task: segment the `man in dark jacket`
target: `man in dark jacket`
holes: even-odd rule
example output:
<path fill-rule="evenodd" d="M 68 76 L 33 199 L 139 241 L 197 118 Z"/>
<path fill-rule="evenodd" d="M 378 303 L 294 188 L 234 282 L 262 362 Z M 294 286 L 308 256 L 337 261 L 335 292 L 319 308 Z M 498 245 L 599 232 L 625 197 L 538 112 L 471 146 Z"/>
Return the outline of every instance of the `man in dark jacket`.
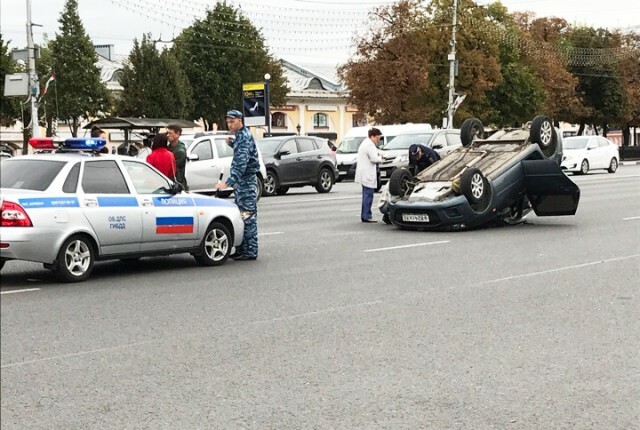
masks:
<path fill-rule="evenodd" d="M 186 167 L 186 147 L 183 143 L 179 141 L 182 132 L 182 128 L 177 125 L 169 125 L 167 128 L 167 137 L 169 141 L 168 149 L 173 153 L 176 161 L 176 166 L 177 168 L 175 181 L 181 183 L 185 191 L 188 191 L 188 186 L 185 175 Z"/>
<path fill-rule="evenodd" d="M 259 155 L 255 141 L 248 128 L 243 125 L 242 113 L 237 110 L 229 110 L 226 115 L 226 123 L 231 133 L 235 134 L 235 138 L 229 141 L 233 148 L 233 157 L 231 166 L 230 175 L 226 182 L 220 182 L 216 183 L 216 189 L 226 189 L 233 186 L 235 195 L 235 201 L 245 225 L 242 245 L 236 247 L 236 253 L 232 256 L 236 261 L 249 260 L 256 260 L 258 255 L 257 205 L 257 174 L 260 168 Z"/>
<path fill-rule="evenodd" d="M 409 149 L 409 167 L 415 176 L 416 175 L 423 170 L 437 161 L 441 159 L 440 155 L 434 150 L 424 145 L 418 144 L 412 144 Z"/>

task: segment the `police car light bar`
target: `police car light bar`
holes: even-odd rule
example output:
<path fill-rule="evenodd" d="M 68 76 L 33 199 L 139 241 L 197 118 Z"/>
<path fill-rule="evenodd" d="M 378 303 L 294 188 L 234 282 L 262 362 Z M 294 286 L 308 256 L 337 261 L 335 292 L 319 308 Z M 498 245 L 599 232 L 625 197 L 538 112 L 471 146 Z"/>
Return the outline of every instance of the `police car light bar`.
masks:
<path fill-rule="evenodd" d="M 107 143 L 105 139 L 99 138 L 67 138 L 63 145 L 65 149 L 76 150 L 95 151 L 99 151 L 106 146 Z"/>
<path fill-rule="evenodd" d="M 54 141 L 52 137 L 33 137 L 29 139 L 29 144 L 33 149 L 44 150 L 54 150 L 59 146 Z"/>

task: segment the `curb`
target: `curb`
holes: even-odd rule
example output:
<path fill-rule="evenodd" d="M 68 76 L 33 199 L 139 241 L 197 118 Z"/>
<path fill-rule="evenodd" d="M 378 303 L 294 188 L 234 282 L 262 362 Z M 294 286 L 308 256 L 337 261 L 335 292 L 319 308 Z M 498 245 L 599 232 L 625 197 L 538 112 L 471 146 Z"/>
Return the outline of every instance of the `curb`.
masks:
<path fill-rule="evenodd" d="M 640 165 L 640 160 L 636 160 L 634 161 L 620 161 L 619 165 Z"/>

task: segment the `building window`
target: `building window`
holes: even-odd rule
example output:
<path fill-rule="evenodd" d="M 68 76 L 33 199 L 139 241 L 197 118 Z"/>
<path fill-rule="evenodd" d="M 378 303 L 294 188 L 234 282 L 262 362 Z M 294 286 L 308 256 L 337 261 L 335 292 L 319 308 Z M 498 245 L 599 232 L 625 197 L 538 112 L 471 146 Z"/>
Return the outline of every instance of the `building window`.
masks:
<path fill-rule="evenodd" d="M 314 128 L 328 128 L 328 119 L 327 114 L 323 113 L 318 113 L 314 114 L 313 119 Z"/>
<path fill-rule="evenodd" d="M 352 116 L 352 127 L 356 127 L 365 126 L 367 125 L 367 120 L 366 116 L 362 113 L 354 113 Z"/>
<path fill-rule="evenodd" d="M 276 112 L 271 115 L 271 125 L 272 127 L 281 128 L 286 128 L 287 126 L 286 117 L 285 113 L 280 112 Z"/>

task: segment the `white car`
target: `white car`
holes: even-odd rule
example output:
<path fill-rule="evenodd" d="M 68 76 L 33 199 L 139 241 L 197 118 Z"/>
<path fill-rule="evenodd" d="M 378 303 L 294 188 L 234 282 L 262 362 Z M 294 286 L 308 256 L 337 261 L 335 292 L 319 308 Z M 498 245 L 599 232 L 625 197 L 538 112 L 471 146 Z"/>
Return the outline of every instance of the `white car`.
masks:
<path fill-rule="evenodd" d="M 192 139 L 181 139 L 187 147 L 187 162 L 185 175 L 190 192 L 203 193 L 215 193 L 215 186 L 222 178 L 223 182 L 228 178 L 234 150 L 226 142 L 229 134 L 212 133 L 197 136 Z M 258 198 L 262 195 L 264 187 L 264 179 L 267 173 L 261 153 L 260 156 L 260 171 L 257 176 Z M 225 197 L 232 193 L 233 189 L 219 191 L 218 196 Z"/>
<path fill-rule="evenodd" d="M 244 226 L 237 205 L 221 199 L 182 192 L 182 186 L 172 182 L 143 160 L 130 157 L 97 153 L 107 143 L 102 139 L 69 139 L 64 143 L 75 142 L 74 151 L 69 144 L 62 150 L 54 149 L 52 138 L 36 138 L 42 141 L 33 147 L 40 150 L 49 145 L 46 152 L 3 160 L 0 172 L 0 270 L 9 260 L 21 260 L 43 263 L 44 267 L 55 272 L 63 282 L 85 281 L 91 274 L 95 261 L 113 259 L 134 260 L 142 256 L 165 255 L 189 253 L 203 266 L 215 266 L 223 264 L 228 258 L 233 248 L 242 242 Z M 84 141 L 97 143 L 89 152 L 80 150 Z"/>
<path fill-rule="evenodd" d="M 619 151 L 618 146 L 602 136 L 574 136 L 564 138 L 563 143 L 563 157 L 561 167 L 565 172 L 571 172 L 575 174 L 587 174 L 590 170 L 599 169 L 605 169 L 610 173 L 615 173 L 619 164 Z"/>

